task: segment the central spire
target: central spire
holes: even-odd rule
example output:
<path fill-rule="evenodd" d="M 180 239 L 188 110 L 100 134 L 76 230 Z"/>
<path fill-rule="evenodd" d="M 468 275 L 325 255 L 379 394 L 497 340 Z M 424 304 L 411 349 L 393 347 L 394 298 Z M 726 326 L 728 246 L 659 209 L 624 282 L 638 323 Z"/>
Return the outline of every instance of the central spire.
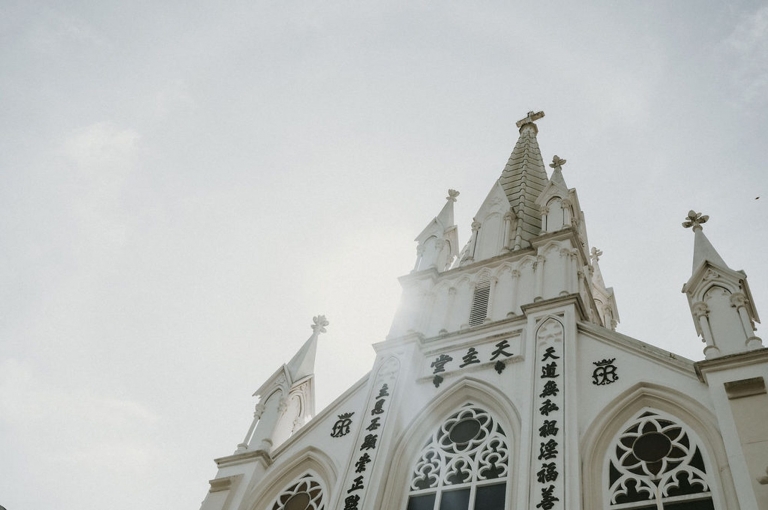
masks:
<path fill-rule="evenodd" d="M 541 232 L 541 212 L 535 201 L 548 183 L 548 179 L 536 136 L 539 131 L 534 121 L 544 117 L 544 111 L 536 112 L 530 111 L 527 116 L 516 123 L 520 131 L 520 136 L 506 165 L 499 180 L 501 186 L 514 212 L 520 221 L 520 235 L 526 245 Z"/>

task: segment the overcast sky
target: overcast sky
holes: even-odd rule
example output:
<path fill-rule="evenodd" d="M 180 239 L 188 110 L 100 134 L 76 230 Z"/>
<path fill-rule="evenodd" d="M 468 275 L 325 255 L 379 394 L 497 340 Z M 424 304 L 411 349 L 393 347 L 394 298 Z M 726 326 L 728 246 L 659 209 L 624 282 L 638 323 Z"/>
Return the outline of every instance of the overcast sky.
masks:
<path fill-rule="evenodd" d="M 592 245 L 604 250 L 600 265 L 607 284 L 615 288 L 623 333 L 698 361 L 702 350 L 681 287 L 691 274 L 693 235 L 680 226 L 690 208 L 712 216 L 704 231 L 730 267 L 747 271 L 757 307 L 768 318 L 766 133 L 768 125 L 768 4 L 760 2 L 579 2 L 374 2 L 231 1 L 226 3 L 93 1 L 39 2 L 0 0 L 0 504 L 11 510 L 197 509 L 216 470 L 212 459 L 232 453 L 250 425 L 254 390 L 309 338 L 312 315 L 325 314 L 331 323 L 320 341 L 316 373 L 318 411 L 368 371 L 373 360 L 372 343 L 384 340 L 399 297 L 398 277 L 412 270 L 416 235 L 439 212 L 449 187 L 461 191 L 456 208 L 461 244 L 467 241 L 471 219 L 503 168 L 518 136 L 514 123 L 532 109 L 546 111 L 539 125 L 539 143 L 547 163 L 556 154 L 568 160 L 562 171 L 569 186 L 577 188 Z"/>

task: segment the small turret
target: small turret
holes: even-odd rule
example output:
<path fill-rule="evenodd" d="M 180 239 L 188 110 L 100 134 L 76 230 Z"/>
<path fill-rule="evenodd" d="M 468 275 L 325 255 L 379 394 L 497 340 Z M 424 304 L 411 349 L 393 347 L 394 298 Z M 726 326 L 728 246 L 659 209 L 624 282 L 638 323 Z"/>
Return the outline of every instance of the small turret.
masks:
<path fill-rule="evenodd" d="M 755 334 L 755 322 L 760 323 L 759 318 L 753 303 L 745 271 L 730 269 L 704 234 L 702 226 L 710 217 L 691 210 L 683 225 L 686 228 L 692 228 L 695 236 L 692 275 L 682 290 L 687 296 L 697 332 L 706 345 L 704 352 L 706 360 L 761 348 L 763 343 Z"/>
<path fill-rule="evenodd" d="M 417 259 L 414 267 L 414 271 L 434 268 L 441 272 L 449 268 L 458 254 L 458 237 L 457 228 L 454 222 L 454 213 L 453 204 L 457 201 L 458 191 L 450 189 L 448 193 L 447 201 L 440 213 L 434 218 L 416 238 L 417 244 Z"/>
<path fill-rule="evenodd" d="M 604 327 L 615 330 L 620 319 L 613 289 L 612 287 L 606 287 L 604 281 L 599 264 L 599 257 L 604 253 L 600 250 L 593 247 L 591 251 L 591 264 L 592 268 L 591 287 L 593 298 L 599 315 Z"/>
<path fill-rule="evenodd" d="M 242 443 L 239 444 L 236 453 L 254 450 L 268 454 L 292 435 L 314 414 L 314 365 L 319 333 L 327 332 L 325 328 L 329 323 L 323 315 L 313 317 L 312 334 L 290 361 L 279 368 L 253 395 L 261 397 L 255 408 L 253 421 Z"/>

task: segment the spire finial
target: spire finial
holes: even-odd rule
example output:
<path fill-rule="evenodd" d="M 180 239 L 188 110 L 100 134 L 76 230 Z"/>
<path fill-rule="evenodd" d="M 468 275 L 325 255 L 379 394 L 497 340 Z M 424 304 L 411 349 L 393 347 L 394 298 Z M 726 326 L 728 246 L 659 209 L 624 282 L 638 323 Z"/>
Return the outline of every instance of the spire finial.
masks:
<path fill-rule="evenodd" d="M 456 197 L 460 195 L 459 191 L 453 189 L 449 189 L 448 192 L 448 197 L 445 199 L 451 202 L 456 202 L 457 198 Z"/>
<path fill-rule="evenodd" d="M 694 210 L 690 210 L 686 219 L 681 225 L 685 228 L 692 228 L 694 232 L 698 231 L 703 230 L 701 225 L 709 220 L 709 215 L 702 215 L 702 213 L 695 212 Z"/>
<path fill-rule="evenodd" d="M 554 169 L 556 170 L 560 170 L 562 166 L 567 162 L 565 161 L 567 160 L 559 158 L 556 154 L 553 158 L 552 162 L 549 166 Z"/>
<path fill-rule="evenodd" d="M 329 325 L 329 322 L 324 315 L 319 315 L 312 318 L 314 323 L 311 327 L 315 335 L 317 335 L 321 333 L 325 333 L 326 331 L 325 327 Z"/>
<path fill-rule="evenodd" d="M 532 111 L 529 111 L 526 117 L 516 122 L 516 126 L 519 128 L 526 124 L 532 123 L 536 120 L 541 119 L 545 115 L 543 111 L 536 112 Z"/>

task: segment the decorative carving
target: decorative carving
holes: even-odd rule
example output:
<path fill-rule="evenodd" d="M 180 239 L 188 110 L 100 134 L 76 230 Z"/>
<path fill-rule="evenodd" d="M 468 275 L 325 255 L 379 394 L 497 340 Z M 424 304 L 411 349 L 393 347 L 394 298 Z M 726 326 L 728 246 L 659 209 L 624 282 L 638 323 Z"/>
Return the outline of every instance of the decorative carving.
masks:
<path fill-rule="evenodd" d="M 413 470 L 410 487 L 412 491 L 502 478 L 506 477 L 508 472 L 509 452 L 504 432 L 493 417 L 486 411 L 468 404 L 458 412 L 446 419 L 425 445 Z"/>
<path fill-rule="evenodd" d="M 301 478 L 299 482 L 283 490 L 272 506 L 270 510 L 291 510 L 295 508 L 300 508 L 308 510 L 320 510 L 324 508 L 323 491 L 319 482 L 311 474 L 306 474 Z"/>
<path fill-rule="evenodd" d="M 603 255 L 602 251 L 595 247 L 593 247 L 591 251 L 591 258 L 593 263 L 597 262 L 599 261 L 599 257 Z"/>
<path fill-rule="evenodd" d="M 338 415 L 338 420 L 333 426 L 332 431 L 330 435 L 335 438 L 342 437 L 346 435 L 350 432 L 350 427 L 352 422 L 351 418 L 354 414 L 354 411 L 349 413 L 345 413 Z"/>
<path fill-rule="evenodd" d="M 690 210 L 686 219 L 681 225 L 685 228 L 691 228 L 692 226 L 693 231 L 702 230 L 701 225 L 707 222 L 710 216 L 706 215 L 703 215 L 694 211 L 695 210 Z"/>
<path fill-rule="evenodd" d="M 614 364 L 615 358 L 610 359 L 605 359 L 593 363 L 596 367 L 593 372 L 592 377 L 594 385 L 605 385 L 610 384 L 618 380 L 617 368 Z"/>
<path fill-rule="evenodd" d="M 561 167 L 567 162 L 565 161 L 567 160 L 559 158 L 556 154 L 553 158 L 552 162 L 549 166 L 554 169 L 561 169 Z"/>
<path fill-rule="evenodd" d="M 692 311 L 693 315 L 697 318 L 704 316 L 708 316 L 709 311 L 706 302 L 700 301 L 692 304 Z"/>
<path fill-rule="evenodd" d="M 325 327 L 329 325 L 329 322 L 324 315 L 319 315 L 312 318 L 314 323 L 311 327 L 314 333 L 318 334 L 321 333 L 325 333 L 326 331 Z"/>
<path fill-rule="evenodd" d="M 658 496 L 663 499 L 680 495 L 695 495 L 700 497 L 694 499 L 706 499 L 710 497 L 710 482 L 699 447 L 692 436 L 682 424 L 677 423 L 671 418 L 664 417 L 655 411 L 646 411 L 632 422 L 616 440 L 614 449 L 610 454 L 609 484 L 610 504 L 615 505 L 626 503 L 654 500 Z"/>
<path fill-rule="evenodd" d="M 742 292 L 738 292 L 731 295 L 730 300 L 731 305 L 736 308 L 744 307 L 749 303 L 746 297 Z"/>
<path fill-rule="evenodd" d="M 259 403 L 255 405 L 254 412 L 254 418 L 256 419 L 260 419 L 264 412 L 266 408 L 265 404 L 261 402 L 259 402 Z"/>
<path fill-rule="evenodd" d="M 460 192 L 453 189 L 449 189 L 448 192 L 448 197 L 445 199 L 451 202 L 456 202 L 457 198 L 460 194 Z"/>
<path fill-rule="evenodd" d="M 519 128 L 525 124 L 532 123 L 537 120 L 545 116 L 544 112 L 540 111 L 536 113 L 533 111 L 529 111 L 526 117 L 516 122 L 516 126 Z"/>
<path fill-rule="evenodd" d="M 284 397 L 286 398 L 281 398 L 278 405 L 278 413 L 279 415 L 283 415 L 286 411 L 288 408 L 289 397 Z"/>

